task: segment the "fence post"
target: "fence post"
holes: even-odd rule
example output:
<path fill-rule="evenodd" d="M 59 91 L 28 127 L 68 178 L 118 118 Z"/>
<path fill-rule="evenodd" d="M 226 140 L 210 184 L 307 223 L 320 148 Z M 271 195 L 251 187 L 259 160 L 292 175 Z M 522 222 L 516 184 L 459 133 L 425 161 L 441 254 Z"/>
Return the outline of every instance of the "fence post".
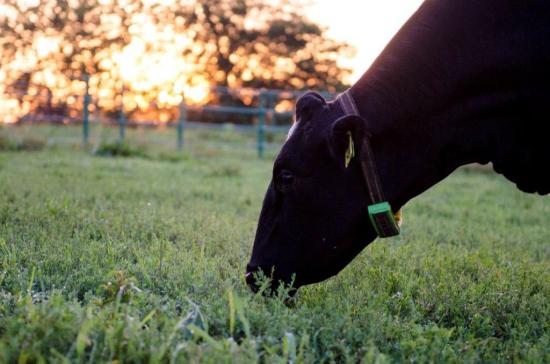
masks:
<path fill-rule="evenodd" d="M 120 97 L 121 97 L 120 106 L 119 116 L 118 120 L 119 124 L 119 143 L 123 144 L 125 137 L 125 130 L 126 118 L 124 112 L 124 103 L 123 101 L 124 91 L 122 91 Z"/>
<path fill-rule="evenodd" d="M 84 77 L 85 85 L 85 92 L 83 102 L 83 145 L 86 146 L 89 141 L 89 106 L 91 97 L 89 93 L 89 75 L 85 73 Z"/>
<path fill-rule="evenodd" d="M 180 151 L 183 149 L 184 141 L 184 130 L 186 118 L 186 111 L 185 100 L 184 98 L 180 104 L 179 112 L 179 116 L 177 128 L 177 146 Z"/>
<path fill-rule="evenodd" d="M 265 137 L 264 133 L 266 113 L 265 106 L 265 96 L 263 92 L 264 91 L 260 91 L 259 98 L 258 124 L 257 135 L 257 143 L 258 157 L 263 159 L 264 151 L 264 141 Z"/>

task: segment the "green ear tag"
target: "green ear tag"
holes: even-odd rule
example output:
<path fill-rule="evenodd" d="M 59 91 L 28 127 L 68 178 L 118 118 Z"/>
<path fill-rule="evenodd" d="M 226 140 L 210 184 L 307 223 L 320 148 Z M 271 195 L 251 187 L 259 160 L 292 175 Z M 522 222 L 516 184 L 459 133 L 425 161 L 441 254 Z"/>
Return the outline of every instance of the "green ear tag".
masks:
<path fill-rule="evenodd" d="M 397 222 L 395 217 L 388 202 L 383 202 L 368 206 L 368 211 L 370 219 L 379 237 L 384 238 L 399 235 L 400 231 L 398 222 Z"/>
<path fill-rule="evenodd" d="M 349 164 L 351 160 L 355 155 L 354 143 L 353 142 L 352 135 L 350 131 L 347 131 L 346 135 L 348 136 L 348 147 L 345 153 L 345 168 L 348 168 Z"/>

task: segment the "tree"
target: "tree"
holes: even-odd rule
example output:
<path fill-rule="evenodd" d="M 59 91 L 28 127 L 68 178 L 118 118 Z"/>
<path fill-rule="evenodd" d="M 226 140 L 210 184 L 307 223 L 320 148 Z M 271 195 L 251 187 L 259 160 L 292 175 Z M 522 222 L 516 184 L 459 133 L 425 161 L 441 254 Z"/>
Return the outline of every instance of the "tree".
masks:
<path fill-rule="evenodd" d="M 339 53 L 345 51 L 346 45 L 334 41 L 325 37 L 321 27 L 304 17 L 303 8 L 290 1 L 282 1 L 275 3 L 258 0 L 203 0 L 196 6 L 196 10 L 191 18 L 191 24 L 197 24 L 203 31 L 197 34 L 196 40 L 203 44 L 216 44 L 216 50 L 210 55 L 215 61 L 216 81 L 230 87 L 241 86 L 301 89 L 305 87 L 323 89 L 333 91 L 343 87 L 342 78 L 348 72 L 337 67 L 336 59 Z"/>
<path fill-rule="evenodd" d="M 337 58 L 350 50 L 350 46 L 327 38 L 324 29 L 304 16 L 304 9 L 296 1 L 287 0 L 276 2 L 268 0 L 121 0 L 5 0 L 0 7 L 0 30 L 1 64 L 0 79 L 4 85 L 0 92 L 15 97 L 24 105 L 44 87 L 50 89 L 53 100 L 75 103 L 74 94 L 82 94 L 84 73 L 90 75 L 90 91 L 98 100 L 99 106 L 104 109 L 116 109 L 121 102 L 120 95 L 124 90 L 124 105 L 129 110 L 150 108 L 153 102 L 157 108 L 169 107 L 180 103 L 183 92 L 189 102 L 205 101 L 210 86 L 221 85 L 232 87 L 260 87 L 290 89 L 314 88 L 331 91 L 342 89 L 349 70 L 338 67 Z"/>

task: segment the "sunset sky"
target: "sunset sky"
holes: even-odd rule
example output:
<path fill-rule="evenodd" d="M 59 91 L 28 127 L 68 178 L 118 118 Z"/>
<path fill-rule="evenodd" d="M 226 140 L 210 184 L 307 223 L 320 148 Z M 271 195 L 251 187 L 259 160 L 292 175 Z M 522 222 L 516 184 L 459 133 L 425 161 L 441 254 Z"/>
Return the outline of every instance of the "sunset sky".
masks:
<path fill-rule="evenodd" d="M 352 68 L 354 72 L 351 82 L 357 80 L 373 61 L 392 37 L 421 4 L 423 0 L 315 0 L 308 15 L 314 20 L 328 27 L 329 35 L 339 40 L 346 41 L 356 48 L 357 54 L 353 59 L 343 61 L 343 64 Z"/>

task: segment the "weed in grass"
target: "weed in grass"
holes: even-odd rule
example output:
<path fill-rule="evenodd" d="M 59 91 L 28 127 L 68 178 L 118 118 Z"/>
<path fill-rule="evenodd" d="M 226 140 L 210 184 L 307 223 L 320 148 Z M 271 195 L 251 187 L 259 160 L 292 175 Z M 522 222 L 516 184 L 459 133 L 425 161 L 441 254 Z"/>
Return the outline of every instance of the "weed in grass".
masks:
<path fill-rule="evenodd" d="M 189 155 L 178 151 L 174 152 L 162 152 L 157 154 L 154 158 L 156 160 L 161 161 L 172 162 L 174 163 L 189 160 Z"/>
<path fill-rule="evenodd" d="M 47 143 L 44 139 L 31 136 L 26 136 L 17 140 L 11 140 L 6 136 L 0 134 L 0 151 L 38 151 L 42 150 L 46 147 Z"/>
<path fill-rule="evenodd" d="M 149 157 L 143 147 L 138 147 L 122 142 L 114 142 L 110 143 L 103 143 L 95 150 L 94 154 L 99 156 L 114 157 L 132 157 L 147 158 Z"/>
<path fill-rule="evenodd" d="M 98 294 L 101 299 L 102 305 L 112 302 L 123 303 L 129 303 L 132 297 L 135 292 L 142 292 L 135 284 L 135 279 L 127 276 L 123 271 L 117 271 L 112 274 L 112 278 L 108 280 L 105 284 L 101 285 Z"/>
<path fill-rule="evenodd" d="M 0 151 L 8 151 L 13 150 L 15 149 L 15 145 L 9 140 L 7 136 L 3 135 L 0 134 Z"/>
<path fill-rule="evenodd" d="M 44 139 L 30 136 L 22 138 L 20 142 L 16 144 L 16 149 L 19 151 L 39 151 L 45 148 L 47 143 Z"/>
<path fill-rule="evenodd" d="M 241 175 L 241 169 L 239 165 L 233 164 L 223 164 L 223 165 L 212 168 L 209 174 L 210 177 L 218 178 L 222 178 L 237 177 Z"/>

